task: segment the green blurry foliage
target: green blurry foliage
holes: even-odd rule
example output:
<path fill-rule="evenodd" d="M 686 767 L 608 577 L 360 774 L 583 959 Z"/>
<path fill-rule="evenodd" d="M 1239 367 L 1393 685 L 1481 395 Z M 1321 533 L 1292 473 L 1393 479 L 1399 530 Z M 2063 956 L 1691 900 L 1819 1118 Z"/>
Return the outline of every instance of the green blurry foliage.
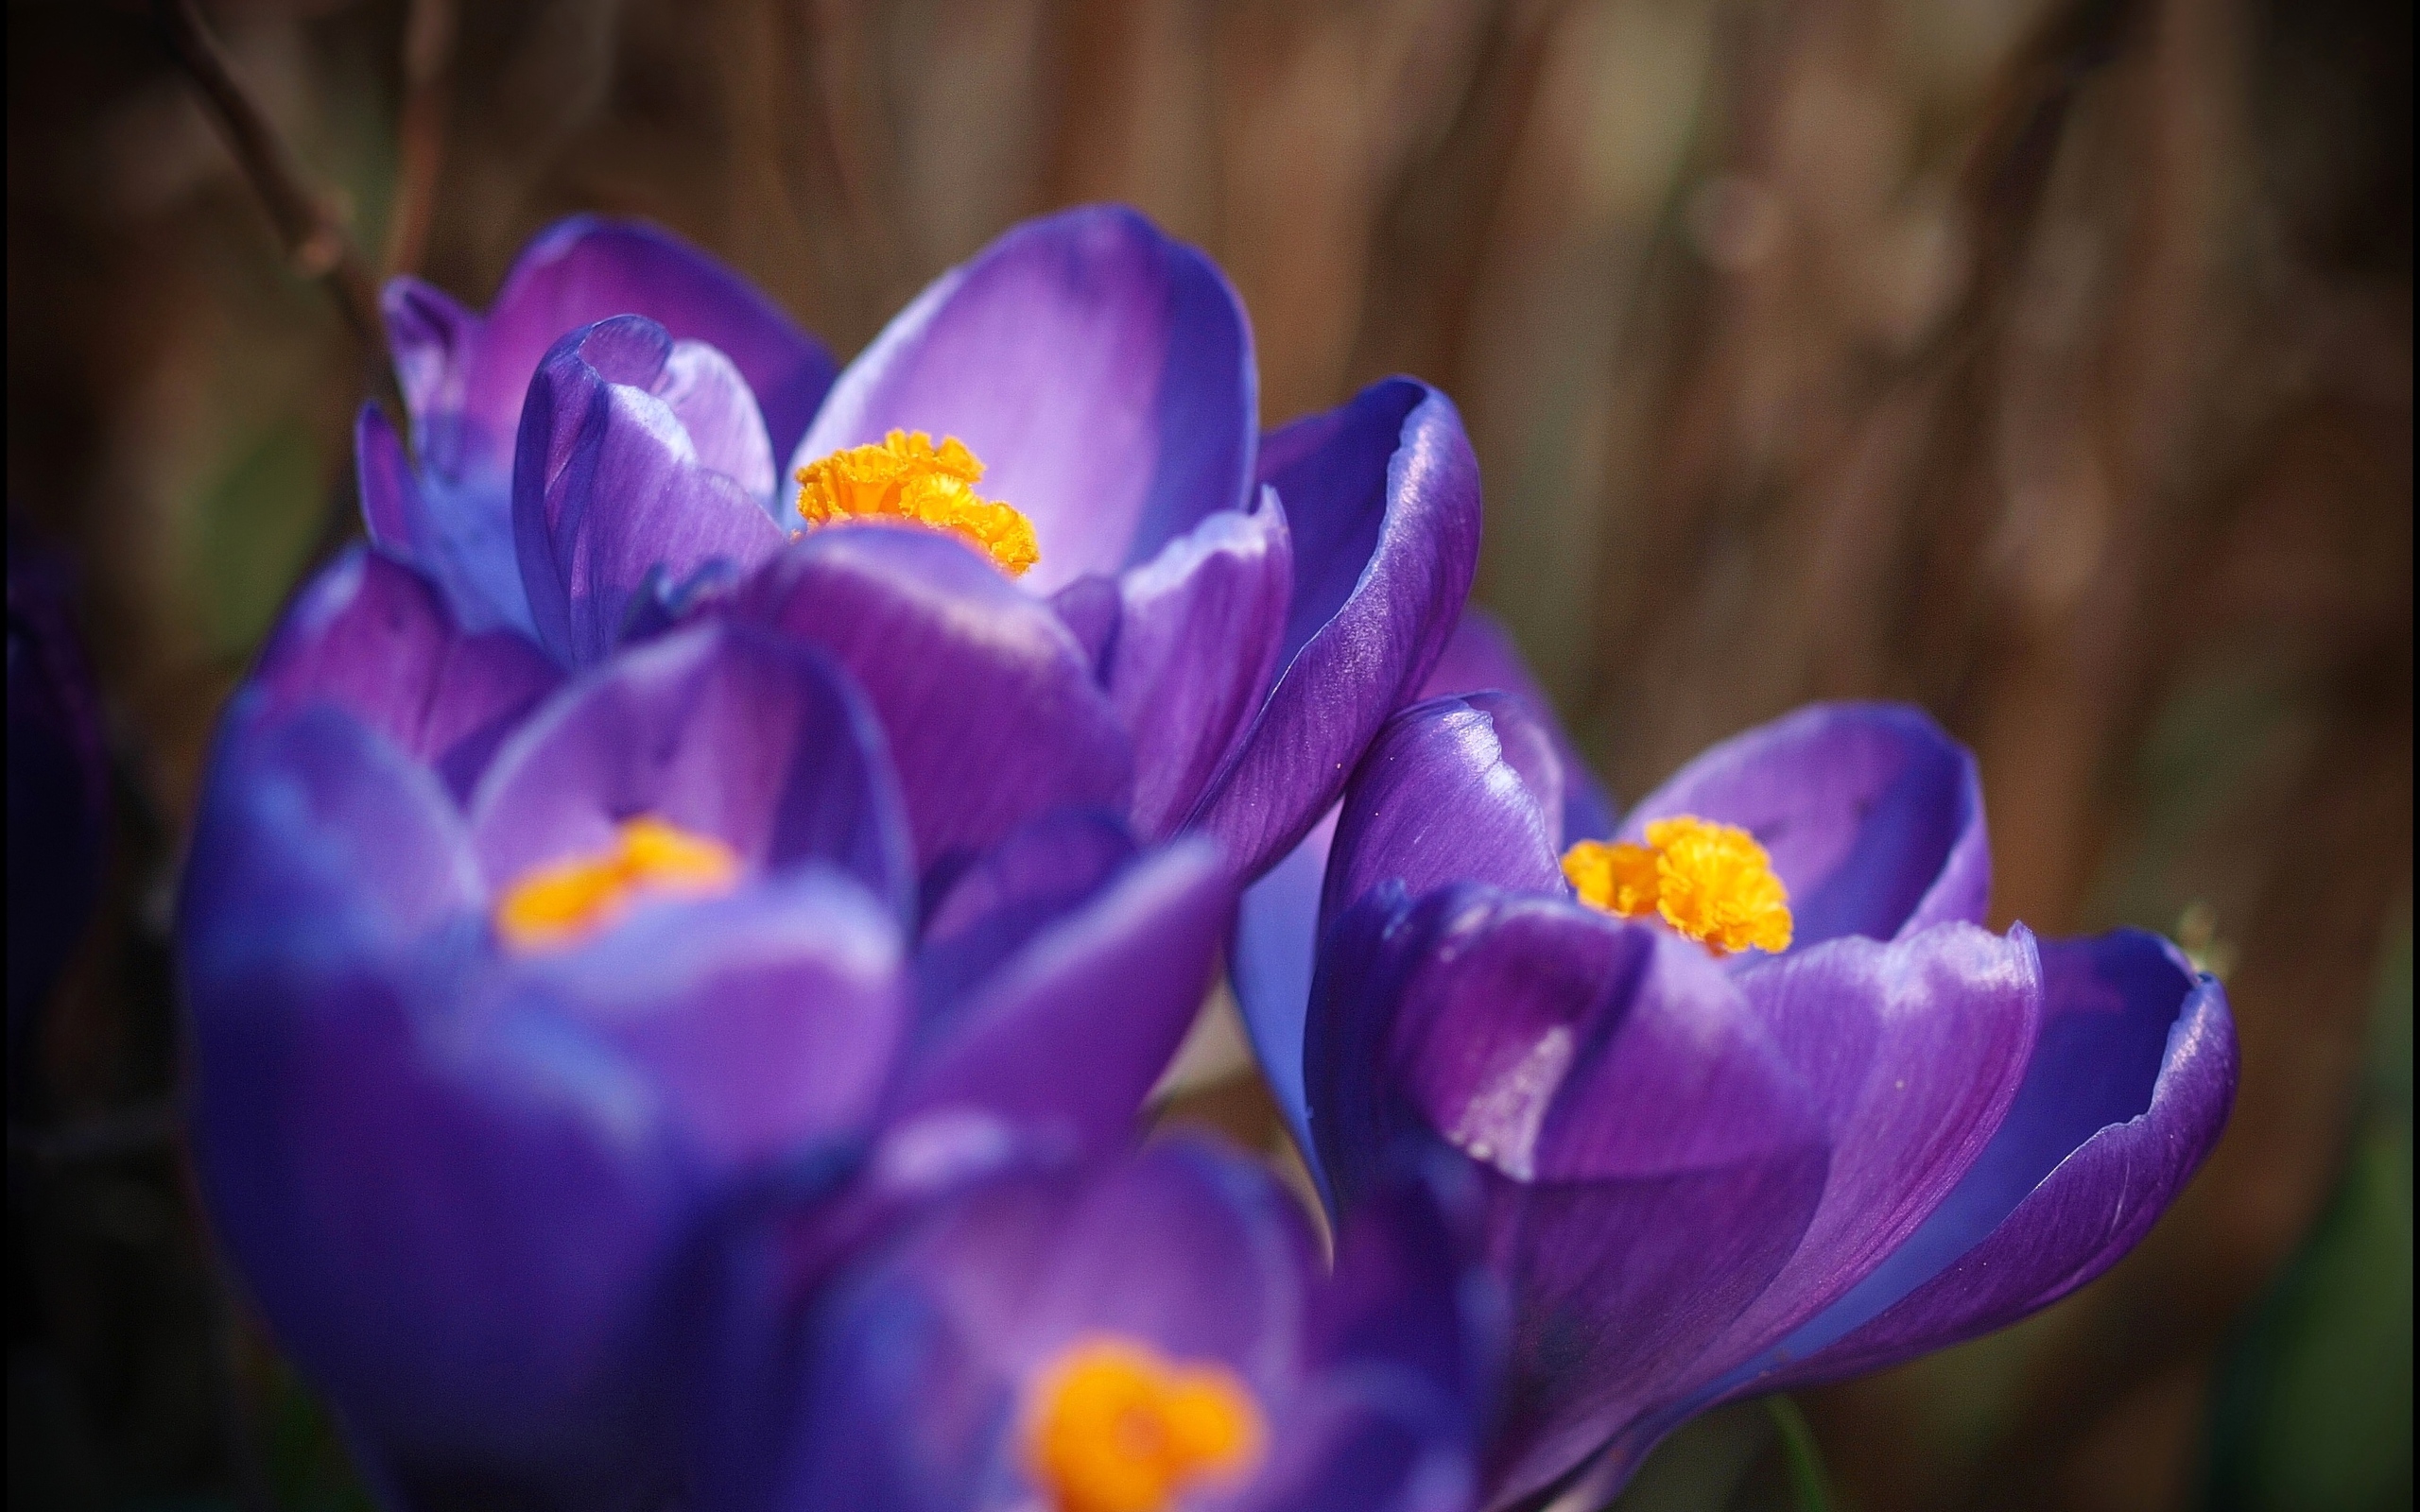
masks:
<path fill-rule="evenodd" d="M 210 650 L 221 658 L 242 659 L 263 636 L 292 588 L 318 534 L 325 506 L 323 438 L 315 417 L 290 414 L 237 444 L 229 463 L 182 517 L 193 539 L 181 558 Z"/>

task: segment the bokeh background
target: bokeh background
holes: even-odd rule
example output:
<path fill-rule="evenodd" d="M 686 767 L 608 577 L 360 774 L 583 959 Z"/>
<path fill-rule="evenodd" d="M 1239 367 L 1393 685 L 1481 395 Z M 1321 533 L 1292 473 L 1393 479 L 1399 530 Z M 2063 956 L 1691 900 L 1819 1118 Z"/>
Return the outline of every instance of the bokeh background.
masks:
<path fill-rule="evenodd" d="M 2410 1505 L 2411 1482 L 2411 16 L 2389 0 L 590 0 L 246 3 L 201 9 L 250 93 L 375 275 L 409 269 L 479 303 L 531 232 L 575 209 L 651 216 L 729 259 L 847 356 L 926 280 L 1024 215 L 1082 199 L 1129 199 L 1225 265 L 1255 320 L 1267 424 L 1330 404 L 1393 369 L 1438 382 L 1463 406 L 1488 488 L 1480 598 L 1507 621 L 1601 771 L 1634 796 L 1705 742 L 1817 696 L 1914 698 L 1979 752 L 1994 825 L 1997 916 L 2060 933 L 2133 922 L 2170 932 L 2228 980 L 2245 1056 L 2236 1120 L 2204 1173 L 2135 1256 L 2077 1297 L 2008 1333 L 1803 1400 L 1843 1508 L 2325 1509 Z M 288 592 L 351 509 L 350 424 L 372 367 L 316 245 L 291 256 L 146 6 L 11 0 L 8 13 L 8 500 L 75 576 L 118 764 L 112 885 L 59 996 L 9 1072 L 9 1480 L 11 1507 L 363 1506 L 330 1423 L 217 1276 L 175 1145 L 176 1024 L 162 931 L 214 713 Z M 1751 1408 L 1694 1427 L 1650 1465 L 1624 1507 L 1789 1505 L 1789 1476 L 1767 1417 Z M 1240 1079 L 1192 1091 L 1176 1110 L 1267 1141 L 1266 1108 Z"/>

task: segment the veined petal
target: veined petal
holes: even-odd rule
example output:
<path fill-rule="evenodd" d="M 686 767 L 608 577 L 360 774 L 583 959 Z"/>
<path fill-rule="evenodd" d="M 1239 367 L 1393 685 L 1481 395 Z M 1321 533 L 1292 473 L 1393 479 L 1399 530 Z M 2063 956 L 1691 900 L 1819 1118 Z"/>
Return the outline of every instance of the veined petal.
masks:
<path fill-rule="evenodd" d="M 1856 1288 L 1769 1355 L 1725 1383 L 1733 1393 L 1779 1389 L 1871 1370 L 2000 1328 L 2049 1304 L 2101 1274 L 2150 1230 L 2214 1145 L 2232 1105 L 2239 1053 L 2222 988 L 2153 935 L 2127 930 L 2041 945 L 2048 999 L 2041 1038 L 2014 1104 L 1980 1158 L 1920 1228 Z"/>
<path fill-rule="evenodd" d="M 1518 696 L 1533 723 L 1550 736 L 1557 765 L 1555 787 L 1561 794 L 1561 824 L 1555 842 L 1560 850 L 1582 839 L 1605 839 L 1614 833 L 1617 809 L 1555 713 L 1554 705 L 1535 680 L 1508 633 L 1496 619 L 1476 604 L 1465 605 L 1454 633 L 1421 689 L 1422 699 L 1495 690 Z M 1542 784 L 1538 794 L 1544 802 L 1549 794 Z"/>
<path fill-rule="evenodd" d="M 649 225 L 582 215 L 559 222 L 532 240 L 507 276 L 484 320 L 417 280 L 396 279 L 388 285 L 384 301 L 398 372 L 413 414 L 423 465 L 458 477 L 483 469 L 506 472 L 526 391 L 541 358 L 568 332 L 613 316 L 636 315 L 651 318 L 677 337 L 703 342 L 731 357 L 764 415 L 773 457 L 787 455 L 829 387 L 835 369 L 828 352 L 743 279 L 680 239 Z"/>
<path fill-rule="evenodd" d="M 903 920 L 912 918 L 915 894 L 901 802 L 877 722 L 848 680 L 819 653 L 747 626 L 708 623 L 633 647 L 562 689 L 506 741 L 469 805 L 476 849 L 493 886 L 504 888 L 537 867 L 608 850 L 623 818 L 646 814 L 728 844 L 751 871 L 772 872 L 818 860 L 853 876 Z"/>
<path fill-rule="evenodd" d="M 1103 664 L 1103 682 L 1135 746 L 1134 824 L 1146 838 L 1162 838 L 1175 830 L 1231 756 L 1270 691 L 1291 588 L 1291 548 L 1283 509 L 1266 490 L 1251 514 L 1219 510 L 1118 581 L 1122 610 Z"/>
<path fill-rule="evenodd" d="M 537 647 L 510 630 L 464 634 L 428 582 L 374 548 L 355 546 L 320 573 L 292 604 L 252 674 L 267 716 L 278 719 L 318 700 L 341 708 L 409 756 L 434 767 L 457 795 L 466 793 L 505 734 L 562 677 Z"/>
<path fill-rule="evenodd" d="M 1811 705 L 1708 748 L 1644 799 L 1623 819 L 1620 837 L 1636 842 L 1651 820 L 1682 813 L 1747 829 L 1763 844 L 1788 890 L 1798 949 L 1846 934 L 1889 940 L 1943 921 L 1981 922 L 1989 890 L 1989 848 L 1979 776 L 1973 759 L 1921 711 L 1902 704 L 1836 703 Z"/>
<path fill-rule="evenodd" d="M 1134 1114 L 1180 1044 L 1201 1002 L 1232 909 L 1234 893 L 1205 842 L 1167 847 L 1133 863 L 1081 907 L 1036 933 L 948 1011 L 946 1023 L 921 1043 L 890 1116 L 897 1123 L 954 1109 L 975 1112 L 1039 1131 L 1088 1154 L 1115 1148 L 1130 1136 Z"/>
<path fill-rule="evenodd" d="M 1297 422 L 1267 438 L 1259 479 L 1276 490 L 1286 510 L 1294 543 L 1294 591 L 1280 655 L 1283 671 L 1236 760 L 1189 821 L 1220 840 L 1239 876 L 1253 878 L 1297 842 L 1334 799 L 1379 726 L 1419 688 L 1450 637 L 1475 572 L 1479 528 L 1478 467 L 1457 412 L 1442 393 L 1410 380 L 1392 379 L 1374 386 L 1340 409 Z"/>
<path fill-rule="evenodd" d="M 650 571 L 683 579 L 711 559 L 728 558 L 745 569 L 778 550 L 786 534 L 770 513 L 770 501 L 716 464 L 750 472 L 765 465 L 760 424 L 740 412 L 750 404 L 719 357 L 673 341 L 663 327 L 638 317 L 619 317 L 573 332 L 553 347 L 529 386 L 513 471 L 513 529 L 524 586 L 540 641 L 566 665 L 592 663 L 611 651 Z M 705 454 L 683 421 L 684 407 L 720 452 Z"/>
<path fill-rule="evenodd" d="M 468 482 L 436 472 L 415 475 L 393 431 L 374 404 L 365 404 L 355 422 L 355 455 L 361 507 L 370 538 L 380 550 L 424 573 L 442 591 L 455 622 L 468 634 L 505 629 L 534 639 L 536 634 L 512 538 L 509 477 L 501 472 L 486 472 Z"/>
<path fill-rule="evenodd" d="M 964 545 L 933 531 L 872 524 L 822 528 L 793 543 L 739 593 L 732 613 L 824 649 L 851 673 L 879 715 L 906 795 L 920 871 L 929 882 L 962 866 L 1033 816 L 1065 807 L 1127 812 L 1132 788 L 1132 757 L 1125 734 L 1081 650 L 1047 605 L 1026 594 Z"/>
<path fill-rule="evenodd" d="M 1123 822 L 1095 811 L 1057 810 L 1024 824 L 952 879 L 926 913 L 916 958 L 921 1020 L 928 1032 L 942 1032 L 976 985 L 1042 933 L 1086 904 L 1136 859 L 1139 849 Z"/>
<path fill-rule="evenodd" d="M 1092 205 L 1023 223 L 928 286 L 843 372 L 791 460 L 793 469 L 847 447 L 878 442 L 890 428 L 959 437 L 985 463 L 984 493 L 1018 507 L 1035 525 L 1042 556 L 1024 582 L 1045 594 L 1088 572 L 1112 572 L 1148 558 L 1214 510 L 1242 508 L 1252 481 L 1256 428 L 1256 369 L 1242 305 L 1214 264 L 1125 207 Z"/>

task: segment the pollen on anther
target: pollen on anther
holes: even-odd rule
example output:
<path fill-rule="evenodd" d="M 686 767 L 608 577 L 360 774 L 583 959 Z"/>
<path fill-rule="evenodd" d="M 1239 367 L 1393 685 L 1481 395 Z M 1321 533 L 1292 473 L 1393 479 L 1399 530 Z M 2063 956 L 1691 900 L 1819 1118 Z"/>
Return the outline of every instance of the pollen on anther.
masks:
<path fill-rule="evenodd" d="M 1794 927 L 1786 888 L 1764 848 L 1746 830 L 1682 814 L 1648 824 L 1644 843 L 1582 841 L 1567 850 L 1561 866 L 1580 902 L 1622 918 L 1654 917 L 1720 956 L 1751 948 L 1777 954 L 1789 948 Z"/>
<path fill-rule="evenodd" d="M 946 435 L 937 447 L 928 432 L 893 430 L 880 442 L 839 450 L 797 470 L 798 512 L 809 529 L 849 521 L 889 519 L 945 531 L 986 554 L 1007 576 L 1020 576 L 1039 560 L 1038 541 L 1030 520 L 1010 505 L 979 496 L 974 490 L 986 469 L 962 440 Z"/>
<path fill-rule="evenodd" d="M 1257 1463 L 1264 1431 L 1261 1413 L 1249 1388 L 1228 1369 L 1214 1364 L 1170 1362 L 1145 1342 L 1103 1335 L 1079 1341 L 1055 1357 L 1037 1376 L 1026 1434 L 1026 1467 L 1050 1512 L 1167 1512 L 1179 1497 L 1207 1483 L 1233 1482 Z"/>
<path fill-rule="evenodd" d="M 497 934 L 508 946 L 524 954 L 562 948 L 609 926 L 646 896 L 711 896 L 727 891 L 738 882 L 739 867 L 735 853 L 721 840 L 682 829 L 655 816 L 640 816 L 620 822 L 612 844 L 599 851 L 531 868 L 504 892 L 493 912 Z"/>

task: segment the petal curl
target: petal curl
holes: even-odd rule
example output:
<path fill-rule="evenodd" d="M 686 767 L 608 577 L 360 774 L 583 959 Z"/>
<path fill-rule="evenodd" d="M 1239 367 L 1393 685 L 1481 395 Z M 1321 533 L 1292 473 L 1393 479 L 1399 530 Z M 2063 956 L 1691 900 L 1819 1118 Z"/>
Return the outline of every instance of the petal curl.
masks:
<path fill-rule="evenodd" d="M 1253 878 L 1297 843 L 1337 796 L 1379 726 L 1419 688 L 1447 643 L 1472 582 L 1478 546 L 1480 496 L 1477 464 L 1456 409 L 1442 393 L 1410 380 L 1390 378 L 1339 409 L 1297 422 L 1268 438 L 1259 476 L 1280 495 L 1294 539 L 1294 592 L 1280 656 L 1284 670 L 1233 765 L 1188 821 L 1219 840 L 1240 877 Z"/>
<path fill-rule="evenodd" d="M 745 626 L 708 623 L 636 646 L 564 688 L 527 721 L 502 747 L 471 799 L 473 835 L 490 884 L 504 888 L 536 866 L 607 850 L 621 819 L 649 814 L 727 843 L 752 871 L 775 871 L 817 860 L 851 875 L 904 920 L 912 917 L 914 895 L 905 817 L 878 724 L 850 682 L 819 653 Z"/>
<path fill-rule="evenodd" d="M 282 717 L 314 701 L 325 701 L 344 710 L 406 754 L 435 768 L 457 795 L 465 794 L 505 735 L 562 678 L 537 647 L 509 629 L 464 634 L 428 581 L 374 548 L 355 545 L 320 573 L 296 598 L 262 656 L 252 676 L 268 717 Z"/>
<path fill-rule="evenodd" d="M 513 467 L 513 537 L 534 627 L 543 644 L 567 666 L 593 663 L 613 649 L 650 572 L 682 580 L 718 558 L 748 568 L 777 551 L 786 535 L 769 511 L 769 502 L 722 467 L 748 472 L 764 465 L 761 428 L 721 358 L 673 340 L 664 328 L 640 317 L 617 317 L 568 334 L 550 351 L 529 386 Z M 703 452 L 684 421 L 683 409 L 720 452 Z"/>
<path fill-rule="evenodd" d="M 1148 558 L 1213 511 L 1243 507 L 1253 477 L 1258 400 L 1250 330 L 1239 301 L 1214 264 L 1123 206 L 1086 206 L 1028 222 L 1007 232 L 968 263 L 944 274 L 905 309 L 842 373 L 790 462 L 793 469 L 845 447 L 876 442 L 891 428 L 959 436 L 987 466 L 983 493 L 1011 503 L 1034 523 L 1042 554 L 1026 585 L 1046 593 L 1089 572 L 1110 573 Z"/>
<path fill-rule="evenodd" d="M 1972 756 L 1919 709 L 1893 703 L 1814 704 L 1709 747 L 1640 802 L 1623 820 L 1620 836 L 1636 841 L 1651 819 L 1683 813 L 1748 829 L 1764 844 L 1789 892 L 1799 949 L 1845 934 L 1889 940 L 1945 920 L 1982 921 L 1989 891 L 1989 848 L 1979 780 Z"/>
<path fill-rule="evenodd" d="M 1126 813 L 1132 793 L 1132 755 L 1115 713 L 1095 680 L 1087 659 L 1048 606 L 1026 594 L 973 552 L 938 533 L 908 527 L 848 525 L 817 529 L 790 546 L 738 593 L 733 614 L 824 649 L 850 672 L 880 716 L 907 799 L 920 869 L 928 879 L 963 865 L 1035 815 L 1066 806 Z"/>

